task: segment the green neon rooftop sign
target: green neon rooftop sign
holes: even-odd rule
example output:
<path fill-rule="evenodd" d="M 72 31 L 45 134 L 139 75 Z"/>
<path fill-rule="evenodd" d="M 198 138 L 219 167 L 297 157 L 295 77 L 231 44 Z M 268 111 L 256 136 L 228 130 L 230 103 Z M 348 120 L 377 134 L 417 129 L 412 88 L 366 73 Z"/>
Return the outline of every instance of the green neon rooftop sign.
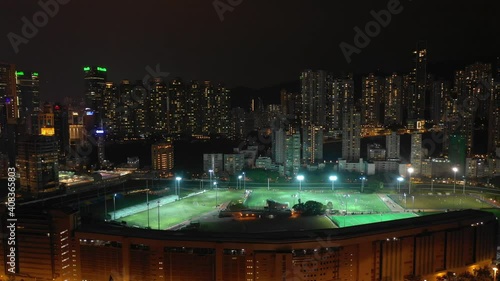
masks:
<path fill-rule="evenodd" d="M 18 76 L 24 76 L 24 72 L 22 71 L 17 71 L 16 74 Z"/>
<path fill-rule="evenodd" d="M 97 71 L 106 72 L 107 70 L 106 68 L 102 67 L 98 67 L 100 66 L 96 67 Z M 82 69 L 85 71 L 90 71 L 91 69 L 91 67 L 87 67 L 89 66 L 85 67 Z"/>
<path fill-rule="evenodd" d="M 38 72 L 33 72 L 32 75 L 35 76 L 39 76 Z"/>

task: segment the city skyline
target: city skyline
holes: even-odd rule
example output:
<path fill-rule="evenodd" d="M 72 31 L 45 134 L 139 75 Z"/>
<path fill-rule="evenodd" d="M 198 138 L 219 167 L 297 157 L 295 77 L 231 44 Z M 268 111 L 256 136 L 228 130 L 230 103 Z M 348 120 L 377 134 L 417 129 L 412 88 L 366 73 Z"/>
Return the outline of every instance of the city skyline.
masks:
<path fill-rule="evenodd" d="M 364 29 L 365 25 L 374 20 L 372 13 L 384 10 L 390 1 L 371 1 L 363 8 L 348 3 L 308 3 L 290 2 L 284 5 L 278 3 L 235 1 L 240 4 L 225 12 L 222 21 L 212 2 L 192 4 L 185 2 L 164 3 L 153 1 L 142 4 L 143 11 L 131 20 L 133 6 L 101 3 L 98 9 L 93 2 L 60 1 L 57 11 L 50 15 L 45 25 L 40 24 L 35 34 L 18 45 L 17 55 L 11 42 L 12 34 L 22 36 L 23 16 L 29 22 L 37 12 L 45 10 L 35 2 L 28 5 L 9 1 L 0 14 L 9 24 L 0 26 L 0 33 L 7 36 L 0 43 L 0 60 L 16 63 L 23 69 L 39 71 L 44 81 L 40 86 L 46 100 L 54 101 L 63 96 L 81 96 L 83 92 L 80 69 L 87 65 L 104 65 L 111 70 L 111 81 L 142 79 L 148 72 L 147 67 L 161 66 L 161 71 L 190 80 L 225 81 L 231 88 L 241 86 L 257 89 L 295 80 L 302 69 L 323 69 L 336 72 L 368 73 L 379 69 L 386 72 L 405 72 L 411 69 L 411 51 L 419 40 L 427 41 L 430 51 L 429 65 L 458 61 L 464 64 L 496 58 L 499 42 L 493 32 L 499 18 L 495 16 L 499 4 L 485 1 L 470 5 L 448 1 L 434 3 L 422 1 L 414 2 L 400 1 L 401 13 L 391 15 L 391 20 L 360 52 L 351 56 L 351 63 L 347 62 L 339 45 L 343 42 L 352 45 L 356 34 L 354 28 Z M 470 34 L 471 40 L 460 40 L 462 34 Z M 108 17 L 108 13 L 121 13 L 123 17 Z M 49 48 L 48 42 L 61 47 Z M 284 21 L 286 25 L 276 24 L 276 20 Z M 274 36 L 279 32 L 287 36 Z M 259 20 L 252 24 L 256 18 L 257 12 Z M 266 44 L 256 44 L 257 40 Z"/>

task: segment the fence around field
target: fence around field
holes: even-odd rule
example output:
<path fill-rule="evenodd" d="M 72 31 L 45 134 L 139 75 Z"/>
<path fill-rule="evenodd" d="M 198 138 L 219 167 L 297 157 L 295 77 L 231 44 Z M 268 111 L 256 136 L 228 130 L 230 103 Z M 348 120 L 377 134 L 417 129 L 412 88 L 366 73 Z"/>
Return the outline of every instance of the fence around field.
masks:
<path fill-rule="evenodd" d="M 133 206 L 125 208 L 118 210 L 117 209 L 115 214 L 115 212 L 109 212 L 108 214 L 111 218 L 115 220 L 148 210 L 148 206 L 146 202 L 142 202 L 144 203 L 137 204 Z M 178 199 L 178 195 L 168 195 L 170 196 L 165 196 L 157 199 L 151 200 L 149 202 L 149 207 L 150 209 L 156 207 L 158 203 L 159 200 L 160 203 L 158 204 L 162 205 L 174 202 Z"/>
<path fill-rule="evenodd" d="M 114 220 L 115 220 L 148 210 L 148 206 L 146 202 L 142 202 L 144 203 L 137 204 L 133 206 L 117 210 L 115 215 L 115 212 L 108 212 L 109 217 Z M 149 208 L 151 209 L 157 207 L 159 200 L 159 204 L 162 205 L 168 204 L 176 201 L 177 200 L 186 198 L 198 195 L 208 191 L 204 190 L 199 192 L 191 193 L 186 196 L 181 198 L 177 195 L 170 195 L 155 199 L 149 201 Z"/>

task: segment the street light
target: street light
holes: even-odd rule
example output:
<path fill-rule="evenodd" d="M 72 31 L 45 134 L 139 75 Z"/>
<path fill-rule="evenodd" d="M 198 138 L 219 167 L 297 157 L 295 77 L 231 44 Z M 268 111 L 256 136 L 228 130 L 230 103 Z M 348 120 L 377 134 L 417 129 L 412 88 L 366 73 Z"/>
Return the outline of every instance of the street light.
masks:
<path fill-rule="evenodd" d="M 433 178 L 431 181 L 431 192 L 433 192 L 433 188 L 434 180 Z"/>
<path fill-rule="evenodd" d="M 458 168 L 457 167 L 453 167 L 452 170 L 454 173 L 454 187 L 453 191 L 455 194 L 456 190 L 456 173 L 458 172 Z"/>
<path fill-rule="evenodd" d="M 409 169 L 407 170 L 409 174 L 409 189 L 408 193 L 410 196 L 411 192 L 411 175 L 414 171 L 414 168 L 410 167 L 411 168 L 407 168 Z"/>
<path fill-rule="evenodd" d="M 496 281 L 496 279 L 497 281 L 496 276 L 498 269 L 497 267 L 494 267 L 492 268 L 494 272 L 494 279 L 492 280 Z"/>
<path fill-rule="evenodd" d="M 243 180 L 242 178 L 243 182 L 243 189 L 246 190 L 246 179 L 245 172 L 243 172 L 242 174 L 243 176 Z"/>
<path fill-rule="evenodd" d="M 366 179 L 366 177 L 361 177 L 362 182 L 361 189 L 361 193 L 363 193 L 364 189 L 364 183 Z"/>
<path fill-rule="evenodd" d="M 176 177 L 177 186 L 176 191 L 176 196 L 177 194 L 180 198 L 180 181 L 183 179 L 180 177 Z"/>
<path fill-rule="evenodd" d="M 238 188 L 241 188 L 241 183 L 242 175 L 239 175 L 238 178 Z"/>
<path fill-rule="evenodd" d="M 398 186 L 398 192 L 400 192 L 400 186 L 401 182 L 405 181 L 404 180 L 404 178 L 403 177 L 399 177 L 397 178 Z"/>
<path fill-rule="evenodd" d="M 299 182 L 299 200 L 300 200 L 301 184 L 301 183 L 304 179 L 304 176 L 303 175 L 299 175 L 298 174 L 297 179 Z"/>
<path fill-rule="evenodd" d="M 330 176 L 329 179 L 332 183 L 332 191 L 334 191 L 334 182 L 339 178 L 336 176 Z"/>

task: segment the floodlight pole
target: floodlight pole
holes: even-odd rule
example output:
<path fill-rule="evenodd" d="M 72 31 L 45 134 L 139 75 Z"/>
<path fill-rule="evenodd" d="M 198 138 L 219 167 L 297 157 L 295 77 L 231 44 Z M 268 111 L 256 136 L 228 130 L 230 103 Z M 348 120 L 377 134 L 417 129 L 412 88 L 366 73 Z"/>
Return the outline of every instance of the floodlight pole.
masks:
<path fill-rule="evenodd" d="M 158 221 L 158 230 L 160 230 L 160 201 L 157 201 L 157 205 Z"/>

